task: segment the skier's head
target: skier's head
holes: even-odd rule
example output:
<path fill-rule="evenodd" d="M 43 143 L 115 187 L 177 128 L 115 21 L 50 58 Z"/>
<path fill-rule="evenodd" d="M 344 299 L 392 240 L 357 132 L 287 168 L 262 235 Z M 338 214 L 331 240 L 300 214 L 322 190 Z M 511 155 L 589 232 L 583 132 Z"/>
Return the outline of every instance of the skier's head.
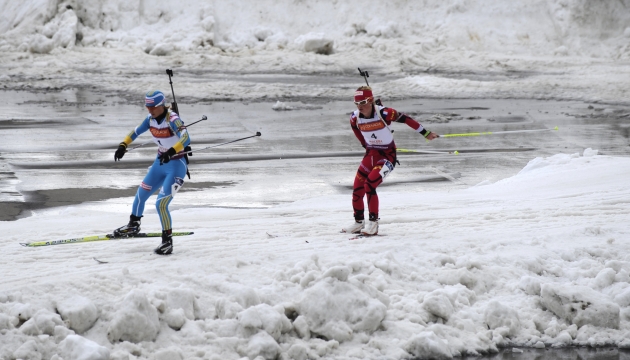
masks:
<path fill-rule="evenodd" d="M 163 114 L 166 111 L 165 106 L 165 97 L 163 93 L 158 90 L 150 91 L 145 94 L 145 105 L 148 111 L 154 119 Z"/>
<path fill-rule="evenodd" d="M 372 115 L 374 97 L 373 99 L 372 89 L 368 86 L 360 86 L 355 92 L 354 98 L 354 102 L 357 107 L 359 111 L 363 116 L 368 117 Z"/>
<path fill-rule="evenodd" d="M 160 91 L 158 90 L 154 90 L 156 91 L 150 91 L 145 94 L 145 106 L 149 108 L 150 107 L 164 106 L 165 104 L 165 98 L 164 94 Z"/>
<path fill-rule="evenodd" d="M 369 104 L 371 104 L 373 100 L 373 95 L 371 87 L 367 86 L 361 86 L 355 91 L 354 98 L 354 103 L 358 106 Z"/>

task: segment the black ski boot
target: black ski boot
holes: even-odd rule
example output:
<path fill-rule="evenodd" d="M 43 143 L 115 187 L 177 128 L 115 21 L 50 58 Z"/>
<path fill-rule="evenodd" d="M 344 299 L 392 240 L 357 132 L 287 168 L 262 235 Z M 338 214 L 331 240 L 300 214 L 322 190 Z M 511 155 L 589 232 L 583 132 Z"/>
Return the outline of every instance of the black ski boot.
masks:
<path fill-rule="evenodd" d="M 130 220 L 128 224 L 117 229 L 112 233 L 116 237 L 132 237 L 140 232 L 141 217 L 138 217 L 132 214 L 130 216 Z"/>
<path fill-rule="evenodd" d="M 172 230 L 168 229 L 170 230 L 163 230 L 162 233 L 162 241 L 161 245 L 154 249 L 154 253 L 160 255 L 168 255 L 172 253 L 173 249 L 172 234 Z"/>

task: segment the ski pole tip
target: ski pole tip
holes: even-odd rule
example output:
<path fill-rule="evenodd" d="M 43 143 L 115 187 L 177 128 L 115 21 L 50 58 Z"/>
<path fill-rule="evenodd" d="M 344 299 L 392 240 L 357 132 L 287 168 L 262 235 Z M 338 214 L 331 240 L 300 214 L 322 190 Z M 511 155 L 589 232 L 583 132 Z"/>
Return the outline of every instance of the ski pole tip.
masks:
<path fill-rule="evenodd" d="M 202 115 L 201 120 L 207 120 L 207 116 L 206 115 Z"/>
<path fill-rule="evenodd" d="M 261 133 L 260 132 L 256 132 L 256 136 L 261 136 Z"/>

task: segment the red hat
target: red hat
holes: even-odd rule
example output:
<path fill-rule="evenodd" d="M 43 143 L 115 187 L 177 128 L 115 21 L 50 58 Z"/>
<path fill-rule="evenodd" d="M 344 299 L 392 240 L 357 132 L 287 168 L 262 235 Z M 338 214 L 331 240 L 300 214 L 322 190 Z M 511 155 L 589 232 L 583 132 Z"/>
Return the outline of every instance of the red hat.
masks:
<path fill-rule="evenodd" d="M 354 101 L 357 102 L 370 98 L 374 97 L 373 96 L 371 89 L 365 89 L 361 90 L 357 90 L 355 93 L 354 97 Z"/>

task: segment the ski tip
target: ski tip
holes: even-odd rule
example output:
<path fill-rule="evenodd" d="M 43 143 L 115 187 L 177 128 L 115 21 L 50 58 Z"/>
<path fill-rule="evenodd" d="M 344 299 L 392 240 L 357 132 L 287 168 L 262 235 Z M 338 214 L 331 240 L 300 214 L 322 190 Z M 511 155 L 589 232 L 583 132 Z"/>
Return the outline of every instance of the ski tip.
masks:
<path fill-rule="evenodd" d="M 29 243 L 18 243 L 22 246 L 27 247 L 29 246 Z"/>
<path fill-rule="evenodd" d="M 91 258 L 100 264 L 105 264 L 109 262 L 100 260 L 95 257 Z"/>

